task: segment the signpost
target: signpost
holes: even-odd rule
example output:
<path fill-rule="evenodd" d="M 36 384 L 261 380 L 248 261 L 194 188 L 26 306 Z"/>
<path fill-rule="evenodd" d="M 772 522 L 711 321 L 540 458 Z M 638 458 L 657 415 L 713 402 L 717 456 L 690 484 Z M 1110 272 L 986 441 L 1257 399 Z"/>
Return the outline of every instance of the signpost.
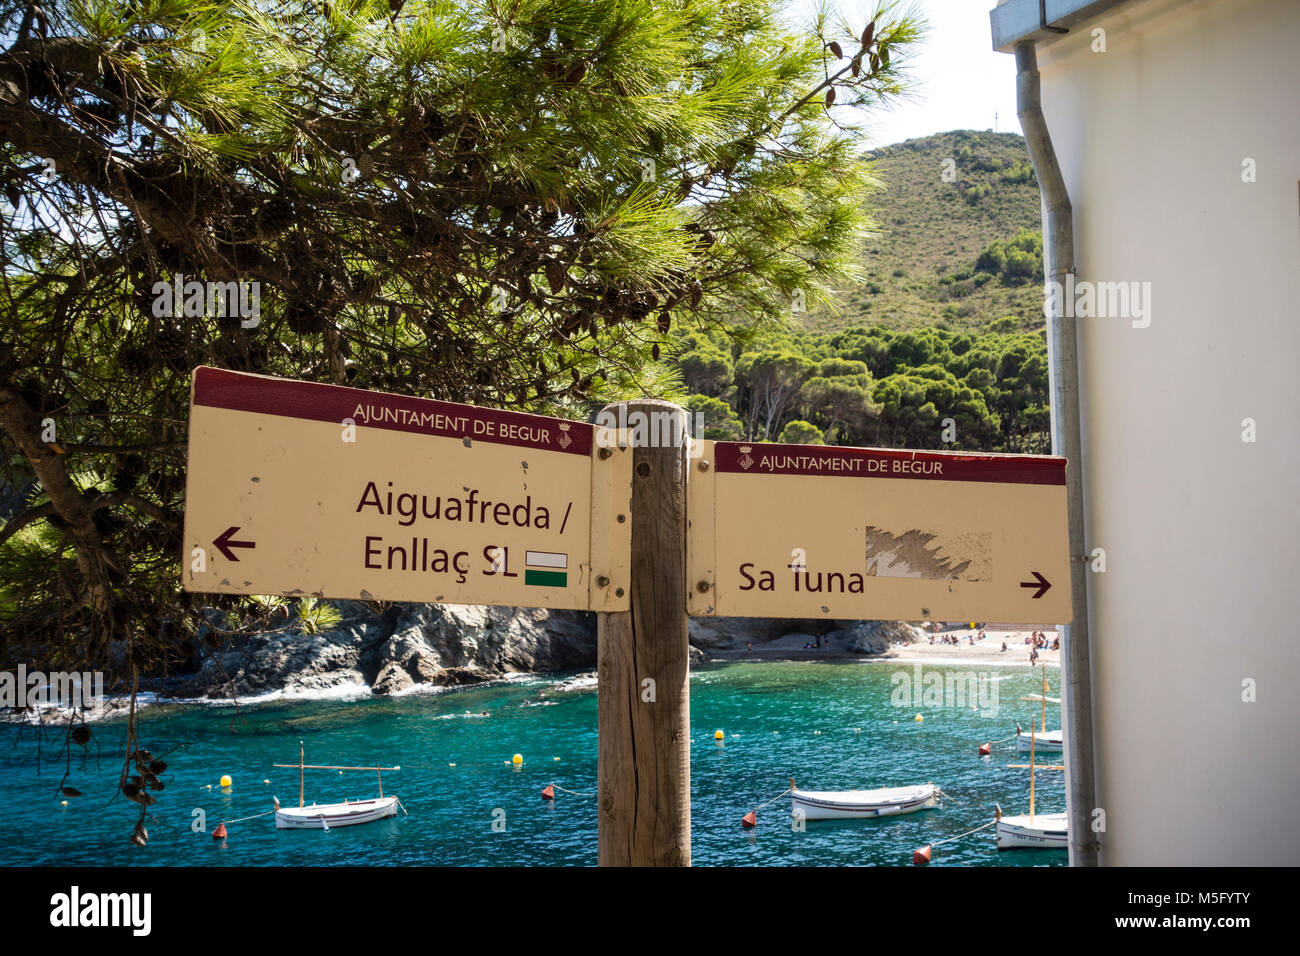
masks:
<path fill-rule="evenodd" d="M 510 412 L 199 367 L 192 384 L 183 586 L 192 591 L 624 611 L 629 603 L 631 454 L 616 449 L 606 457 L 595 454 L 593 425 Z"/>
<path fill-rule="evenodd" d="M 585 609 L 598 614 L 599 860 L 602 865 L 690 865 L 688 615 L 838 619 L 967 620 L 1068 623 L 1071 615 L 1064 458 L 720 442 L 689 443 L 684 410 L 651 399 L 609 407 L 601 418 L 637 422 L 637 428 L 611 427 L 199 367 L 192 381 L 184 586 L 190 591 Z"/>
<path fill-rule="evenodd" d="M 691 615 L 823 619 L 980 620 L 1032 623 L 1069 623 L 1071 616 L 1064 459 L 1053 457 L 919 452 L 842 447 L 708 442 L 690 475 L 688 553 L 689 611 Z"/>

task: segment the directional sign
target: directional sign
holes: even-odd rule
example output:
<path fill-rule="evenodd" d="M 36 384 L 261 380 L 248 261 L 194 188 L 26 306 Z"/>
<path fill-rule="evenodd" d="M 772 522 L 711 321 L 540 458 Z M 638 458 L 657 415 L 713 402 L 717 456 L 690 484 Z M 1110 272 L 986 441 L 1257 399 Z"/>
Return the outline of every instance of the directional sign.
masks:
<path fill-rule="evenodd" d="M 623 520 L 631 495 L 631 451 L 615 447 L 599 456 L 591 424 L 199 367 L 192 382 L 183 586 L 189 591 L 609 610 L 628 609 L 631 521 Z"/>
<path fill-rule="evenodd" d="M 1055 457 L 938 453 L 842 447 L 708 442 L 688 479 L 688 578 L 691 615 L 798 618 L 936 620 L 990 620 L 1031 623 L 1069 623 L 1072 618 L 1064 459 Z"/>

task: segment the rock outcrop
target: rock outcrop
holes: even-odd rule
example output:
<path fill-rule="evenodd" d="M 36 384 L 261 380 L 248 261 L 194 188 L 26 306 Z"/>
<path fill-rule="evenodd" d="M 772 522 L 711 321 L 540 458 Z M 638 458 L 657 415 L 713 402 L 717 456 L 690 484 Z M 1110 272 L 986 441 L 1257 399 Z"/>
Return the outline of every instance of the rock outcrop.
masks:
<path fill-rule="evenodd" d="M 364 684 L 377 694 L 395 694 L 418 684 L 455 685 L 486 681 L 514 672 L 575 670 L 595 665 L 595 615 L 583 612 L 491 607 L 414 604 L 396 605 L 379 614 L 360 602 L 330 602 L 344 614 L 340 624 L 312 636 L 295 629 L 228 640 L 204 659 L 193 682 L 197 693 L 210 696 L 253 695 L 278 690 L 297 693 Z"/>
<path fill-rule="evenodd" d="M 338 625 L 313 635 L 294 629 L 229 639 L 206 655 L 191 683 L 195 694 L 209 696 L 254 696 L 280 690 L 292 694 L 364 685 L 380 696 L 400 693 L 418 685 L 456 686 L 496 679 L 513 672 L 574 671 L 595 668 L 597 652 L 595 615 L 585 612 L 475 606 L 412 604 L 393 605 L 380 613 L 360 602 L 331 602 L 344 616 Z M 892 642 L 920 639 L 912 626 L 895 622 L 829 622 L 728 618 L 698 618 L 690 620 L 691 662 L 700 664 L 712 653 L 745 649 L 746 644 L 800 647 L 802 641 L 820 639 L 829 649 L 864 654 L 882 653 Z"/>

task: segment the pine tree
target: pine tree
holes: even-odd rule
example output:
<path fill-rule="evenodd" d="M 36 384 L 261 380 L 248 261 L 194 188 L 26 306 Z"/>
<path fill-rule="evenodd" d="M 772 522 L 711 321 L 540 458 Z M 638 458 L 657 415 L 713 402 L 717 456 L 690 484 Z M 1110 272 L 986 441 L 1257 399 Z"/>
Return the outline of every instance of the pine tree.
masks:
<path fill-rule="evenodd" d="M 914 15 L 883 3 L 869 32 L 820 14 L 806 27 L 785 23 L 777 0 L 526 0 L 494 2 L 79 0 L 0 6 L 0 171 L 4 281 L 0 294 L 0 428 L 6 525 L 0 531 L 0 616 L 7 650 L 102 667 L 118 649 L 134 668 L 156 669 L 183 659 L 209 605 L 227 608 L 226 628 L 264 624 L 267 608 L 181 595 L 178 585 L 189 369 L 202 364 L 576 417 L 605 401 L 672 388 L 670 371 L 651 357 L 678 331 L 789 317 L 793 298 L 817 303 L 853 270 L 868 179 L 853 116 L 901 92 L 904 64 L 920 27 Z M 259 284 L 257 321 L 159 306 L 159 287 L 185 282 Z"/>

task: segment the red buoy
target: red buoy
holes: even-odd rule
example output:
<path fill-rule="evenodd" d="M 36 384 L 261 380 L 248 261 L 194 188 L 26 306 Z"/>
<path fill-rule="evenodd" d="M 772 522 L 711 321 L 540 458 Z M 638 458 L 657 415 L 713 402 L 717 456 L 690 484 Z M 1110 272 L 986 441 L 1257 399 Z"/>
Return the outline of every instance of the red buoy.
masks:
<path fill-rule="evenodd" d="M 225 839 L 227 836 L 227 831 L 224 823 L 219 823 L 217 827 L 213 830 L 212 835 L 213 839 Z"/>
<path fill-rule="evenodd" d="M 742 818 L 742 826 L 745 828 L 752 828 L 756 826 L 756 811 L 751 811 Z"/>
<path fill-rule="evenodd" d="M 980 745 L 979 750 L 979 755 L 983 756 L 987 756 L 991 754 L 991 746 L 988 742 Z"/>
<path fill-rule="evenodd" d="M 554 785 L 549 785 L 542 790 L 542 798 L 545 800 L 555 800 Z"/>
<path fill-rule="evenodd" d="M 912 859 L 913 864 L 919 866 L 928 864 L 931 859 L 931 855 L 932 845 L 926 845 L 915 850 Z"/>

